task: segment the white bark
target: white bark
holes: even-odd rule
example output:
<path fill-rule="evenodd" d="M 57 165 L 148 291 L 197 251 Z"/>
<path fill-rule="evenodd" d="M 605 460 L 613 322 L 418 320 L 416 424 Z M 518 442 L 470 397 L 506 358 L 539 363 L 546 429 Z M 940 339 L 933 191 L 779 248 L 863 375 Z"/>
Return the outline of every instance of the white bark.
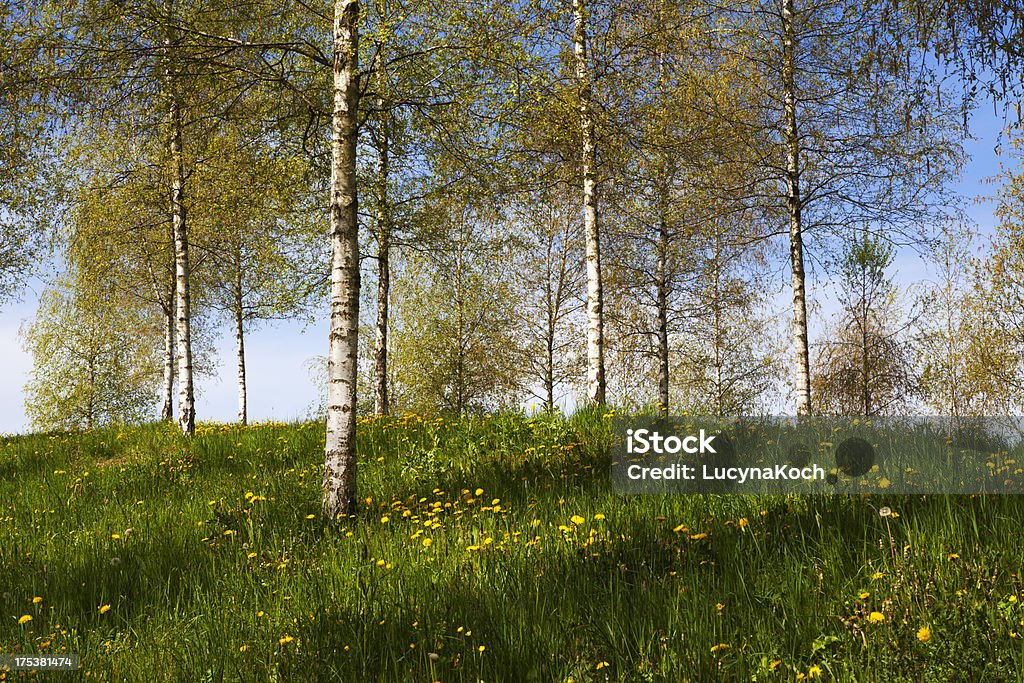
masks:
<path fill-rule="evenodd" d="M 162 401 L 161 421 L 169 422 L 173 420 L 173 410 L 174 400 L 173 393 L 175 369 L 174 365 L 175 328 L 174 299 L 173 293 L 164 312 L 165 325 L 164 334 L 163 365 Z"/>
<path fill-rule="evenodd" d="M 790 231 L 790 253 L 792 280 L 793 339 L 795 347 L 795 384 L 797 403 L 797 414 L 802 416 L 811 414 L 811 398 L 808 332 L 802 230 L 802 203 L 800 189 L 800 141 L 797 120 L 797 105 L 795 87 L 795 55 L 796 43 L 794 21 L 794 0 L 783 0 L 782 22 L 783 34 L 782 74 L 784 102 L 784 137 L 786 145 L 786 199 Z"/>
<path fill-rule="evenodd" d="M 328 518 L 354 513 L 356 506 L 356 397 L 358 312 L 360 280 L 356 188 L 356 152 L 358 100 L 358 4 L 356 0 L 335 0 L 333 87 L 331 198 L 330 203 L 330 232 L 332 249 L 330 319 L 330 347 L 328 359 L 328 384 L 323 513 Z"/>
<path fill-rule="evenodd" d="M 190 274 L 189 249 L 185 209 L 183 201 L 184 183 L 184 171 L 182 155 L 182 125 L 180 101 L 172 91 L 170 98 L 170 145 L 172 172 L 171 208 L 175 263 L 175 298 L 179 399 L 179 426 L 186 435 L 194 435 L 195 417 L 192 352 L 190 330 Z"/>
<path fill-rule="evenodd" d="M 238 422 L 242 425 L 247 425 L 247 392 L 245 346 L 244 337 L 244 320 L 242 269 L 240 248 L 237 256 L 233 297 L 233 308 L 235 331 L 237 370 L 238 414 Z"/>
<path fill-rule="evenodd" d="M 382 98 L 378 103 L 382 111 L 377 139 L 378 171 L 377 186 L 378 278 L 376 332 L 374 360 L 375 410 L 377 414 L 385 415 L 389 413 L 388 378 L 387 371 L 388 347 L 390 268 L 390 252 L 392 225 L 389 198 L 389 118 Z M 380 78 L 381 89 L 385 86 L 384 79 Z"/>
<path fill-rule="evenodd" d="M 576 74 L 579 93 L 579 106 L 582 141 L 582 166 L 587 285 L 587 396 L 592 403 L 603 404 L 606 399 L 606 383 L 604 363 L 603 316 L 603 299 L 600 252 L 600 241 L 596 178 L 596 153 L 592 101 L 591 74 L 587 51 L 585 0 L 573 0 L 574 26 L 574 47 Z"/>

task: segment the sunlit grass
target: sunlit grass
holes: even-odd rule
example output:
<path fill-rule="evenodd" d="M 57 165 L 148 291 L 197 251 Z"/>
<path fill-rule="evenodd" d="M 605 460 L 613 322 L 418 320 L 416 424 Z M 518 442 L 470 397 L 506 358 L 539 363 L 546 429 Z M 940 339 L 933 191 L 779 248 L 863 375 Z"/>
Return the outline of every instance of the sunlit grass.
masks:
<path fill-rule="evenodd" d="M 324 430 L 320 424 L 202 425 L 190 443 L 165 425 L 0 440 L 0 652 L 81 653 L 79 680 L 603 681 L 836 679 L 880 680 L 1020 680 L 1024 675 L 1024 611 L 1021 607 L 1024 546 L 1017 542 L 1024 502 L 1016 497 L 894 497 L 616 496 L 610 491 L 609 418 L 592 414 L 565 420 L 502 415 L 454 421 L 413 416 L 365 421 L 359 426 L 361 503 L 358 518 L 326 523 L 318 515 Z"/>

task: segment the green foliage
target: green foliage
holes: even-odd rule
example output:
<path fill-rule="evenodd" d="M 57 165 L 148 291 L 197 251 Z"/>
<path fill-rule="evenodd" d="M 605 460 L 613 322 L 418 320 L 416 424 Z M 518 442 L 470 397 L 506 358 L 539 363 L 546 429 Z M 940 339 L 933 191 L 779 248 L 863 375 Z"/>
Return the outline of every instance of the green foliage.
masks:
<path fill-rule="evenodd" d="M 153 312 L 128 298 L 109 291 L 90 291 L 74 281 L 62 280 L 43 292 L 35 321 L 23 331 L 24 347 L 33 356 L 33 369 L 25 389 L 26 412 L 34 427 L 45 430 L 99 427 L 104 424 L 140 422 L 152 418 L 155 392 L 159 384 L 161 322 Z"/>
<path fill-rule="evenodd" d="M 896 413 L 908 407 L 910 398 L 917 389 L 913 358 L 906 343 L 908 335 L 900 307 L 897 288 L 888 274 L 893 257 L 893 247 L 883 239 L 864 230 L 850 241 L 841 261 L 840 301 L 842 309 L 817 358 L 814 385 L 820 412 L 824 414 L 866 416 Z"/>
<path fill-rule="evenodd" d="M 437 235 L 428 254 L 408 261 L 399 278 L 395 303 L 401 325 L 394 330 L 393 369 L 396 407 L 430 414 L 435 412 L 461 414 L 492 409 L 514 403 L 521 388 L 525 354 L 515 328 L 517 323 L 514 294 L 514 271 L 508 253 L 513 246 L 496 231 L 490 230 L 496 215 L 453 199 L 436 207 Z"/>
<path fill-rule="evenodd" d="M 92 681 L 263 680 L 386 681 L 542 681 L 787 680 L 819 671 L 821 680 L 1016 680 L 1023 674 L 1020 571 L 1024 552 L 1012 539 L 1023 511 L 1020 497 L 899 497 L 615 496 L 609 480 L 609 417 L 590 411 L 568 420 L 507 414 L 434 421 L 412 415 L 365 421 L 358 426 L 361 498 L 357 518 L 324 525 L 319 514 L 322 429 L 318 423 L 240 427 L 202 423 L 190 441 L 168 425 L 0 438 L 0 575 L 0 650 L 11 653 L 79 653 Z M 880 517 L 882 505 L 897 513 Z"/>

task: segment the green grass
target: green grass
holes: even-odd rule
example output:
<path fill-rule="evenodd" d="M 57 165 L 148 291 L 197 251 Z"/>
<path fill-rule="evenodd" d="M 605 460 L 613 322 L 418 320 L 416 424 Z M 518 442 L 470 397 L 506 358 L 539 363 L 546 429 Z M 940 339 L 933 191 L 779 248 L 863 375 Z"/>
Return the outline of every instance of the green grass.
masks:
<path fill-rule="evenodd" d="M 615 496 L 610 485 L 610 419 L 592 414 L 567 419 L 528 419 L 518 415 L 427 421 L 410 416 L 360 425 L 360 507 L 358 519 L 326 524 L 319 518 L 322 425 L 204 426 L 190 443 L 165 425 L 0 439 L 0 653 L 80 653 L 83 665 L 78 673 L 6 673 L 6 680 L 190 681 L 616 681 L 791 680 L 819 673 L 822 680 L 1024 680 L 1024 588 L 1022 582 L 1024 499 L 1017 497 Z M 917 637 L 922 626 L 931 630 L 927 643 Z M 898 514 L 880 517 L 881 506 L 889 506 Z"/>

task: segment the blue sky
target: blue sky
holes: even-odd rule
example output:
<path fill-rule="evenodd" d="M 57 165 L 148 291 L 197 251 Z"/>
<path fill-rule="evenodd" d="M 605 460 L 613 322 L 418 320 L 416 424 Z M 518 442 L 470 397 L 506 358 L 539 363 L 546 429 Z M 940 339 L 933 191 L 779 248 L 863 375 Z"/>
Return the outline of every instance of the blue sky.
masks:
<path fill-rule="evenodd" d="M 250 420 L 289 420 L 304 417 L 318 400 L 319 392 L 310 377 L 309 362 L 326 355 L 328 339 L 328 325 L 326 316 L 311 327 L 299 322 L 262 326 L 247 337 Z M 31 357 L 22 350 L 18 334 L 19 328 L 34 316 L 42 283 L 35 280 L 22 294 L 21 301 L 0 306 L 0 433 L 16 433 L 28 430 L 23 403 L 23 388 L 31 368 Z M 971 131 L 976 139 L 966 145 L 971 157 L 957 189 L 967 201 L 967 213 L 983 234 L 990 233 L 995 224 L 991 202 L 978 203 L 974 200 L 992 195 L 996 186 L 983 182 L 998 171 L 999 159 L 993 151 L 1002 121 L 989 111 L 980 111 L 972 118 Z M 225 328 L 217 343 L 219 365 L 216 377 L 200 379 L 198 387 L 197 412 L 200 420 L 233 421 L 237 413 L 233 339 Z M 895 263 L 899 281 L 917 280 L 927 275 L 926 267 L 915 254 L 901 253 Z"/>

